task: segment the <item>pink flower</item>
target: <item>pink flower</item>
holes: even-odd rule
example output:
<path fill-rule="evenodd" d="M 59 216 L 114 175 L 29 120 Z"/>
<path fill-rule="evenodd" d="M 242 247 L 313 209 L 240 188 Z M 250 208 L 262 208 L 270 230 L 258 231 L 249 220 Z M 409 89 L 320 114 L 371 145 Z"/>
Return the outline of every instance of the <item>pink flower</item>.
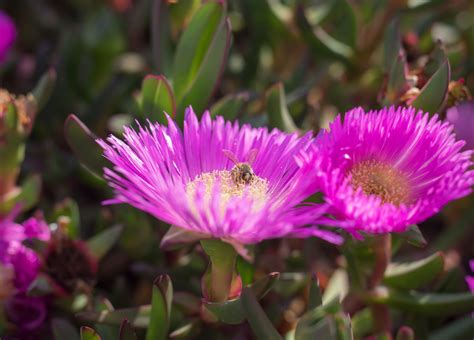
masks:
<path fill-rule="evenodd" d="M 474 102 L 472 101 L 470 102 L 464 102 L 456 106 L 449 108 L 447 112 L 446 120 L 450 122 L 454 127 L 454 131 L 459 139 L 462 139 L 466 141 L 465 149 L 474 149 Z"/>
<path fill-rule="evenodd" d="M 247 125 L 239 127 L 238 123 L 227 122 L 221 117 L 212 120 L 209 112 L 205 112 L 200 122 L 190 107 L 186 112 L 183 133 L 170 118 L 167 126 L 152 123 L 135 131 L 130 128 L 125 129 L 124 140 L 111 136 L 105 141 L 98 141 L 103 148 L 105 156 L 113 164 L 113 168 L 105 169 L 105 176 L 115 193 L 115 198 L 105 203 L 126 203 L 149 213 L 159 219 L 186 230 L 199 233 L 206 237 L 212 237 L 243 244 L 256 243 L 265 239 L 283 237 L 305 237 L 316 236 L 335 243 L 343 242 L 340 236 L 329 231 L 307 226 L 316 223 L 325 210 L 325 205 L 299 206 L 306 197 L 302 191 L 306 188 L 301 184 L 307 174 L 299 170 L 294 158 L 297 153 L 307 148 L 311 141 L 310 133 L 300 138 L 295 134 L 286 134 L 276 129 L 270 132 L 264 128 L 253 128 Z M 251 168 L 239 174 L 235 163 L 248 162 Z"/>
<path fill-rule="evenodd" d="M 304 171 L 313 175 L 308 190 L 312 192 L 321 189 L 337 223 L 356 235 L 361 231 L 371 233 L 404 232 L 409 225 L 418 223 L 438 212 L 446 203 L 469 194 L 474 181 L 474 173 L 471 169 L 471 151 L 460 151 L 465 142 L 456 140 L 450 124 L 411 108 L 392 107 L 376 111 L 365 112 L 359 107 L 346 113 L 344 119 L 339 115 L 331 125 L 328 131 L 322 131 L 310 149 L 298 157 L 298 162 Z"/>
<path fill-rule="evenodd" d="M 0 10 L 0 63 L 3 62 L 7 54 L 14 42 L 16 38 L 16 28 L 14 23 L 12 19 L 4 12 Z"/>

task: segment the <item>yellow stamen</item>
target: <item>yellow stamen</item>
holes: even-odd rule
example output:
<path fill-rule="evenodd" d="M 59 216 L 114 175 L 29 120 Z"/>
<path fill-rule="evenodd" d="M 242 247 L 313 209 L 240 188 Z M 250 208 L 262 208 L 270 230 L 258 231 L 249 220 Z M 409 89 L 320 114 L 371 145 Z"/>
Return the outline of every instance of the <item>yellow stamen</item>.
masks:
<path fill-rule="evenodd" d="M 380 197 L 384 203 L 391 203 L 397 205 L 410 202 L 409 201 L 410 192 L 407 177 L 398 170 L 384 163 L 372 160 L 361 162 L 353 167 L 350 172 L 352 176 L 352 183 L 355 188 L 362 188 L 363 192 L 368 195 L 376 195 Z"/>
<path fill-rule="evenodd" d="M 255 175 L 250 183 L 235 183 L 232 177 L 231 171 L 225 170 L 217 170 L 206 173 L 196 176 L 194 180 L 186 184 L 186 192 L 190 198 L 194 197 L 196 190 L 200 187 L 204 188 L 206 200 L 210 199 L 214 186 L 218 182 L 220 186 L 220 206 L 223 211 L 231 198 L 240 197 L 245 195 L 253 200 L 254 204 L 250 207 L 248 207 L 251 211 L 260 210 L 267 200 L 268 186 L 268 181 Z"/>

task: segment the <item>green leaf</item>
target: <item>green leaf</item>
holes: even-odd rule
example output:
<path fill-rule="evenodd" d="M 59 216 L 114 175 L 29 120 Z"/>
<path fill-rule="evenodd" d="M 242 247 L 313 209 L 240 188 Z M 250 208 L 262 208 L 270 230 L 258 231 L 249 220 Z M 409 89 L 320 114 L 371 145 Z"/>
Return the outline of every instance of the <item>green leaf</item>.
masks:
<path fill-rule="evenodd" d="M 123 226 L 119 225 L 107 229 L 96 235 L 87 241 L 88 247 L 94 257 L 99 260 L 114 246 L 119 239 L 123 230 Z"/>
<path fill-rule="evenodd" d="M 472 339 L 472 335 L 474 334 L 474 323 L 472 315 L 467 315 L 464 317 L 450 322 L 445 326 L 433 333 L 429 334 L 428 340 L 435 340 L 458 339 Z"/>
<path fill-rule="evenodd" d="M 373 331 L 374 323 L 372 312 L 369 308 L 365 308 L 352 316 L 351 320 L 353 331 L 355 338 L 364 338 L 369 335 Z"/>
<path fill-rule="evenodd" d="M 298 130 L 292 119 L 287 107 L 284 89 L 282 83 L 277 83 L 268 90 L 266 94 L 266 100 L 267 112 L 269 120 L 269 126 L 273 128 L 277 128 L 283 131 L 290 132 L 294 132 Z"/>
<path fill-rule="evenodd" d="M 150 27 L 151 31 L 152 51 L 154 65 L 157 72 L 168 75 L 171 68 L 173 49 L 172 51 L 171 28 L 169 9 L 166 1 L 162 0 L 154 0 L 153 3 Z"/>
<path fill-rule="evenodd" d="M 123 319 L 129 320 L 133 327 L 140 328 L 147 328 L 149 324 L 150 320 L 151 305 L 143 305 L 143 306 L 131 308 L 113 310 L 111 311 L 106 310 L 100 311 L 89 311 L 77 313 L 76 316 L 80 320 L 88 322 L 93 322 L 102 324 L 115 325 L 117 326 L 121 324 Z"/>
<path fill-rule="evenodd" d="M 447 94 L 450 77 L 450 65 L 448 60 L 446 59 L 441 65 L 434 75 L 432 76 L 421 90 L 421 91 L 415 99 L 411 104 L 414 107 L 420 109 L 433 115 L 438 112 L 442 105 Z"/>
<path fill-rule="evenodd" d="M 121 322 L 119 336 L 119 340 L 137 340 L 137 337 L 133 328 L 133 327 L 127 319 L 125 319 Z"/>
<path fill-rule="evenodd" d="M 143 80 L 141 92 L 138 102 L 142 117 L 148 118 L 152 121 L 156 121 L 162 124 L 166 124 L 167 120 L 165 112 L 173 118 L 176 113 L 176 106 L 173 92 L 167 80 L 164 76 L 147 75 Z"/>
<path fill-rule="evenodd" d="M 240 297 L 238 298 L 222 302 L 215 302 L 203 301 L 204 306 L 222 322 L 229 324 L 239 324 L 243 322 L 245 318 L 245 313 L 242 306 Z M 280 274 L 275 272 L 270 274 L 250 285 L 246 286 L 248 288 L 252 290 L 257 299 L 263 298 L 273 287 L 279 278 Z"/>
<path fill-rule="evenodd" d="M 232 121 L 236 119 L 241 113 L 248 102 L 250 98 L 248 93 L 244 92 L 244 93 L 235 94 L 231 94 L 224 97 L 214 104 L 210 109 L 212 117 L 221 116 L 227 120 Z"/>
<path fill-rule="evenodd" d="M 172 283 L 168 275 L 162 275 L 155 279 L 152 296 L 152 303 L 149 326 L 146 335 L 146 340 L 154 340 L 167 339 L 168 337 L 169 326 L 173 294 L 173 290 Z"/>
<path fill-rule="evenodd" d="M 98 177 L 102 176 L 104 167 L 110 167 L 110 163 L 103 155 L 103 150 L 96 141 L 97 138 L 77 116 L 70 114 L 66 120 L 64 129 L 65 133 L 65 137 L 69 145 L 81 164 Z"/>
<path fill-rule="evenodd" d="M 373 294 L 366 296 L 368 302 L 372 303 L 385 304 L 397 309 L 410 312 L 415 314 L 440 317 L 462 314 L 470 312 L 474 310 L 474 296 L 471 292 L 459 293 L 421 293 L 413 291 L 408 292 L 404 292 L 384 287 L 381 287 Z"/>
<path fill-rule="evenodd" d="M 44 296 L 55 293 L 55 287 L 53 287 L 51 282 L 49 278 L 44 274 L 40 273 L 32 282 L 28 287 L 27 294 L 29 296 Z"/>
<path fill-rule="evenodd" d="M 49 69 L 41 78 L 35 88 L 31 92 L 36 102 L 39 111 L 44 107 L 51 95 L 53 91 L 56 81 L 57 76 L 55 69 Z"/>
<path fill-rule="evenodd" d="M 251 288 L 246 287 L 242 289 L 241 299 L 242 307 L 247 320 L 257 338 L 261 340 L 281 340 L 282 338 L 272 324 L 266 315 L 264 311 L 258 302 L 256 297 L 254 293 Z"/>
<path fill-rule="evenodd" d="M 64 319 L 58 318 L 53 318 L 51 321 L 51 325 L 53 336 L 54 334 L 54 339 L 80 340 L 80 337 L 78 332 L 77 332 L 75 327 L 68 321 Z"/>
<path fill-rule="evenodd" d="M 442 273 L 444 265 L 444 258 L 443 253 L 439 252 L 419 261 L 404 263 L 393 263 L 388 266 L 383 281 L 387 285 L 397 288 L 406 289 L 415 289 L 425 285 L 431 281 L 440 274 Z"/>
<path fill-rule="evenodd" d="M 167 232 L 163 237 L 160 243 L 160 248 L 166 250 L 174 249 L 187 244 L 197 242 L 200 240 L 210 238 L 209 234 L 205 234 L 197 232 L 189 231 L 185 229 L 171 225 Z"/>
<path fill-rule="evenodd" d="M 318 306 L 322 305 L 322 295 L 319 286 L 319 281 L 317 275 L 313 274 L 311 277 L 309 289 L 308 310 L 310 310 L 318 307 Z"/>
<path fill-rule="evenodd" d="M 412 225 L 410 226 L 409 226 L 408 230 L 402 233 L 397 233 L 393 234 L 394 236 L 399 237 L 407 241 L 408 243 L 417 247 L 425 247 L 427 244 L 427 242 L 423 236 L 418 226 L 416 225 Z"/>
<path fill-rule="evenodd" d="M 295 340 L 309 340 L 320 339 L 335 340 L 337 339 L 336 324 L 335 318 L 330 315 L 319 320 L 313 325 L 307 325 L 306 324 L 304 328 L 301 319 L 298 323 L 295 333 Z"/>
<path fill-rule="evenodd" d="M 406 76 L 408 66 L 406 60 L 404 53 L 401 50 L 390 69 L 386 92 L 385 94 L 384 103 L 387 105 L 396 103 L 399 98 L 408 88 Z"/>
<path fill-rule="evenodd" d="M 80 339 L 83 340 L 101 340 L 101 338 L 99 334 L 93 329 L 89 327 L 85 326 L 82 326 L 80 329 Z"/>
<path fill-rule="evenodd" d="M 173 67 L 173 86 L 178 104 L 177 117 L 178 122 L 182 121 L 186 107 L 191 105 L 199 116 L 205 108 L 213 92 L 222 73 L 229 48 L 231 36 L 230 23 L 226 18 L 226 13 L 223 3 L 209 2 L 204 4 L 195 14 L 179 41 Z"/>
<path fill-rule="evenodd" d="M 384 41 L 384 69 L 387 75 L 391 71 L 394 64 L 402 51 L 401 37 L 398 18 L 394 18 L 387 27 L 385 32 Z"/>

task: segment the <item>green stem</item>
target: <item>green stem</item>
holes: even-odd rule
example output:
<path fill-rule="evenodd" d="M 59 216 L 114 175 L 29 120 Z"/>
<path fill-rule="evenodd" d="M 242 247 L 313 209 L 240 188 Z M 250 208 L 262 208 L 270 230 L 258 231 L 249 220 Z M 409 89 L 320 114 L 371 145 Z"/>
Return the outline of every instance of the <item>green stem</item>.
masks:
<path fill-rule="evenodd" d="M 374 269 L 368 283 L 368 288 L 373 292 L 381 282 L 384 276 L 385 271 L 390 262 L 391 254 L 391 234 L 384 234 L 374 239 L 373 246 L 375 257 L 375 262 Z M 391 328 L 391 320 L 388 305 L 372 304 L 371 307 L 374 321 L 374 325 L 376 333 L 381 333 L 390 332 Z"/>
<path fill-rule="evenodd" d="M 208 300 L 214 302 L 222 302 L 227 301 L 231 288 L 232 278 L 236 268 L 236 264 L 237 254 L 234 248 L 229 244 L 217 239 L 209 239 L 207 240 L 201 240 L 201 244 L 204 250 L 210 259 L 210 268 L 203 278 L 203 285 L 207 290 Z"/>

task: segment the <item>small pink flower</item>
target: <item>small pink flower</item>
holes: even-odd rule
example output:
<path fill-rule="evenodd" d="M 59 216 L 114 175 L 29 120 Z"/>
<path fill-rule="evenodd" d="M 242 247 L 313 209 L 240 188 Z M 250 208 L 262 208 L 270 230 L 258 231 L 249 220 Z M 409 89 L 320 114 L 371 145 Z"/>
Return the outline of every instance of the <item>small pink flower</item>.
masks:
<path fill-rule="evenodd" d="M 0 63 L 4 61 L 8 52 L 13 44 L 16 38 L 16 34 L 17 34 L 15 25 L 12 19 L 4 12 L 0 10 Z"/>
<path fill-rule="evenodd" d="M 452 107 L 447 110 L 446 120 L 450 122 L 454 127 L 454 131 L 459 139 L 465 140 L 466 144 L 464 149 L 474 149 L 474 100 L 469 102 L 464 102 L 456 106 Z"/>

